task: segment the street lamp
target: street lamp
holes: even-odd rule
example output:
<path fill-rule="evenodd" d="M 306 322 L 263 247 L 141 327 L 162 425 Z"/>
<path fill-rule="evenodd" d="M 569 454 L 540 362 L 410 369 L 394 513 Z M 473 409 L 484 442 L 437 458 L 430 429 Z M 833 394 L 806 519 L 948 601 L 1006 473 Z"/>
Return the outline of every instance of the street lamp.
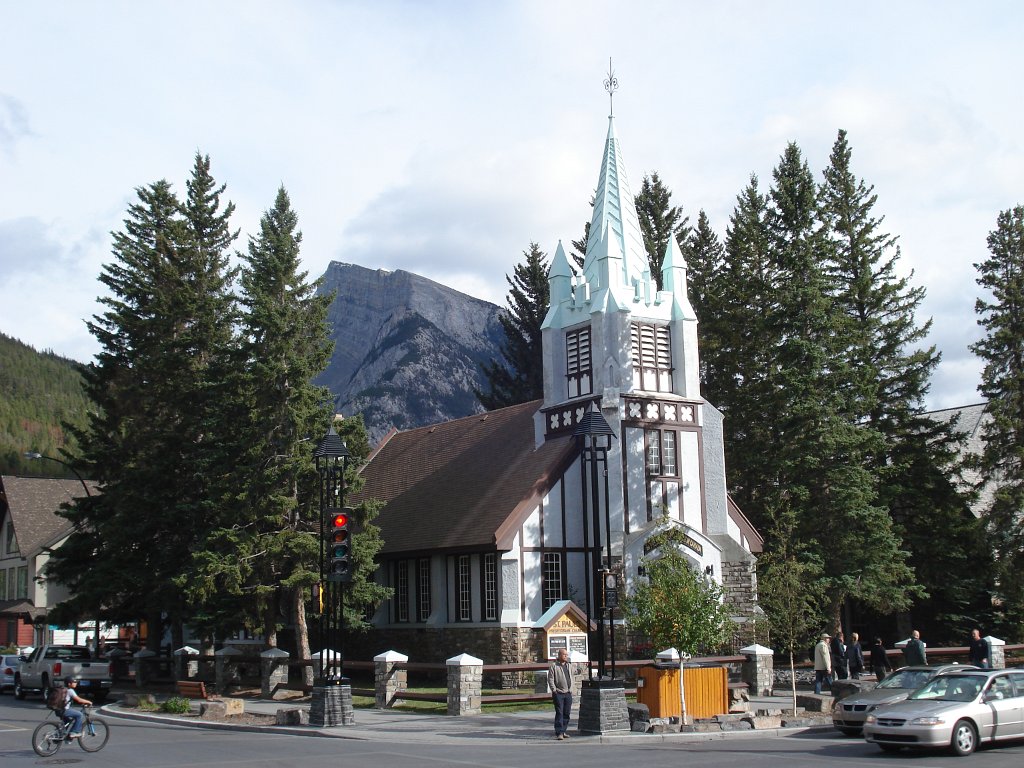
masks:
<path fill-rule="evenodd" d="M 344 655 L 339 658 L 338 649 L 341 645 L 344 619 L 341 582 L 326 576 L 327 549 L 329 534 L 327 520 L 340 512 L 344 505 L 345 481 L 344 474 L 350 454 L 344 441 L 335 431 L 332 425 L 313 453 L 319 481 L 320 526 L 319 585 L 323 607 L 319 617 L 320 638 L 323 644 L 320 656 L 319 681 L 321 685 L 341 685 L 344 679 L 341 674 Z M 324 656 L 328 652 L 331 656 L 330 671 L 337 665 L 337 672 L 325 671 Z"/>
<path fill-rule="evenodd" d="M 591 561 L 591 599 L 588 603 L 587 619 L 589 627 L 591 602 L 597 607 L 598 596 L 603 594 L 605 586 L 601 577 L 602 524 L 601 517 L 601 496 L 599 482 L 599 472 L 604 478 L 603 496 L 605 503 L 604 526 L 607 531 L 607 564 L 611 567 L 611 544 L 608 466 L 607 456 L 614 433 L 601 412 L 592 402 L 572 434 L 580 447 L 581 463 L 581 497 L 585 538 L 588 525 L 588 498 L 593 528 L 593 546 L 589 548 Z M 604 607 L 598 609 L 598 678 L 605 678 Z M 589 497 L 587 487 L 587 464 L 590 468 Z"/>
<path fill-rule="evenodd" d="M 69 463 L 61 459 L 33 451 L 28 451 L 23 454 L 26 459 L 33 460 L 46 459 L 60 464 L 68 468 L 76 477 L 80 482 L 87 496 L 92 496 L 89 488 L 85 481 L 77 470 Z"/>

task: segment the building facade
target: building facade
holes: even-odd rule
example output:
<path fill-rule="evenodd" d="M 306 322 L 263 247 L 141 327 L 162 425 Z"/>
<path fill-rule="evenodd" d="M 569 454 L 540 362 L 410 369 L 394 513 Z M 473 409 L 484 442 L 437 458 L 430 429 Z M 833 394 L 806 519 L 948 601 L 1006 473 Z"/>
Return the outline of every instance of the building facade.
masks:
<path fill-rule="evenodd" d="M 466 650 L 492 664 L 543 659 L 537 622 L 554 603 L 568 598 L 593 618 L 600 613 L 597 571 L 608 568 L 627 592 L 641 577 L 649 536 L 667 529 L 693 568 L 723 585 L 739 628 L 756 615 L 756 558 L 762 539 L 727 495 L 721 414 L 701 397 L 698 374 L 697 321 L 687 295 L 686 263 L 673 238 L 665 252 L 660 289 L 650 270 L 614 124 L 610 117 L 584 263 L 577 271 L 559 242 L 549 269 L 550 307 L 543 324 L 544 399 L 442 424 L 387 435 L 365 466 L 362 496 L 385 502 L 379 519 L 384 543 L 379 577 L 395 594 L 374 616 L 376 646 L 384 644 L 417 659 L 442 659 Z"/>

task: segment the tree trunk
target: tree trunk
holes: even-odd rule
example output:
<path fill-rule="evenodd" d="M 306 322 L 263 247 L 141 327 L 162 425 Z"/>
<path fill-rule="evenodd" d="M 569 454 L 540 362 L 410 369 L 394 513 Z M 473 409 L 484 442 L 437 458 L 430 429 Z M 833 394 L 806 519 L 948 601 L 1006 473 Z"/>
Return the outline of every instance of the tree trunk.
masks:
<path fill-rule="evenodd" d="M 797 713 L 797 699 L 796 686 L 795 663 L 794 653 L 792 648 L 790 648 L 789 659 L 789 663 L 791 675 L 792 712 L 795 717 Z"/>
<path fill-rule="evenodd" d="M 268 649 L 278 647 L 277 627 L 278 625 L 278 609 L 280 596 L 279 592 L 275 592 L 266 602 L 263 613 L 264 637 L 265 647 Z"/>
<path fill-rule="evenodd" d="M 304 587 L 291 587 L 295 620 L 295 642 L 298 659 L 302 661 L 309 661 L 311 657 L 308 628 L 306 620 L 305 595 Z M 314 671 L 312 665 L 302 666 L 303 684 L 307 686 L 312 686 L 314 681 Z"/>

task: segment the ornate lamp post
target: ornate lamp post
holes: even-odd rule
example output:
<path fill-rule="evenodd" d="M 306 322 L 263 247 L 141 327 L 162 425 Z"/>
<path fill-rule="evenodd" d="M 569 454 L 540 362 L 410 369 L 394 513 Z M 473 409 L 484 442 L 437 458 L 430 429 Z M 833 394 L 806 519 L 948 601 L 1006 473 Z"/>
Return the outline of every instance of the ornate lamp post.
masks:
<path fill-rule="evenodd" d="M 320 521 L 319 586 L 322 607 L 319 616 L 319 632 L 322 643 L 318 674 L 314 687 L 310 711 L 310 723 L 320 727 L 352 724 L 354 720 L 350 683 L 343 675 L 343 645 L 344 641 L 343 582 L 350 578 L 351 573 L 339 574 L 339 558 L 335 557 L 334 532 L 343 533 L 346 558 L 341 558 L 347 566 L 349 511 L 344 507 L 345 487 L 345 471 L 350 454 L 344 442 L 331 426 L 313 453 L 318 476 Z"/>
<path fill-rule="evenodd" d="M 589 549 L 591 571 L 592 599 L 588 603 L 588 624 L 590 620 L 590 603 L 594 604 L 598 611 L 599 634 L 597 640 L 598 664 L 598 677 L 604 679 L 606 654 L 605 649 L 604 607 L 597 605 L 604 589 L 601 564 L 602 556 L 602 525 L 607 529 L 607 560 L 610 567 L 611 557 L 610 513 L 608 507 L 608 466 L 607 455 L 614 435 L 607 421 L 592 403 L 572 434 L 580 446 L 582 504 L 585 536 L 588 525 L 588 510 L 591 517 L 592 533 L 592 545 Z M 604 521 L 601 514 L 602 497 L 604 501 Z M 589 465 L 589 492 L 587 485 Z M 603 477 L 603 490 L 600 482 Z"/>

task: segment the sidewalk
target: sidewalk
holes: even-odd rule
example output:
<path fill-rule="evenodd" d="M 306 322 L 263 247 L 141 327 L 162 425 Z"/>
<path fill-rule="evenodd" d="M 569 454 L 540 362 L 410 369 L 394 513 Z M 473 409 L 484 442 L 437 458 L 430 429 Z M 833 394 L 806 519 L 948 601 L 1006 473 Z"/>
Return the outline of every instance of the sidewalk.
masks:
<path fill-rule="evenodd" d="M 356 709 L 354 725 L 323 728 L 308 726 L 270 726 L 235 724 L 221 721 L 187 720 L 160 712 L 141 712 L 137 709 L 120 707 L 116 702 L 102 707 L 103 716 L 164 723 L 193 728 L 209 728 L 361 740 L 445 744 L 506 744 L 513 742 L 543 743 L 553 741 L 553 713 L 548 711 L 488 714 L 460 717 L 420 714 L 391 710 Z M 788 736 L 813 730 L 832 731 L 831 724 L 825 726 L 798 727 L 703 733 L 676 733 L 654 734 L 628 733 L 600 735 L 579 735 L 570 728 L 570 743 L 588 744 L 649 745 L 663 742 L 696 743 L 724 739 L 760 738 L 771 736 Z M 246 713 L 273 715 L 280 709 L 310 708 L 308 699 L 288 702 L 259 699 L 245 699 Z M 782 709 L 791 703 L 783 697 L 760 697 L 751 701 L 751 709 Z"/>

